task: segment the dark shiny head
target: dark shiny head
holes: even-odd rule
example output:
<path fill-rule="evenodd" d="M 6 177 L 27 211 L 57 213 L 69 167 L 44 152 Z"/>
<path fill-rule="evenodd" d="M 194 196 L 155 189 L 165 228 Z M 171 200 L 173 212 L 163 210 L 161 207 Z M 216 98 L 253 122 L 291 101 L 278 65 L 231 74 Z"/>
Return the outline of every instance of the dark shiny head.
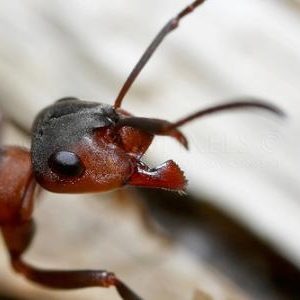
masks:
<path fill-rule="evenodd" d="M 106 132 L 118 121 L 119 115 L 112 106 L 100 103 L 82 101 L 71 97 L 61 99 L 50 106 L 41 111 L 35 120 L 32 130 L 32 143 L 31 150 L 33 169 L 38 182 L 46 189 L 56 192 L 90 192 L 106 190 L 122 184 L 124 180 L 119 173 L 124 172 L 131 172 L 132 167 L 123 149 L 119 148 L 113 143 L 108 143 L 105 139 Z"/>

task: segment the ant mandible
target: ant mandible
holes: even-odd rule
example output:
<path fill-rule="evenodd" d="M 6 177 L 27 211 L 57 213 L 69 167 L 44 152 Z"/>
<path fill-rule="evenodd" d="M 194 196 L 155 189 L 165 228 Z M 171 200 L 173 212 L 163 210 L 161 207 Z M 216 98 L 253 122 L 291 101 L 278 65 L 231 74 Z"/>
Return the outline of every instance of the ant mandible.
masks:
<path fill-rule="evenodd" d="M 101 270 L 86 270 L 70 271 L 48 270 L 39 269 L 22 260 L 22 255 L 30 244 L 34 234 L 34 222 L 32 218 L 35 191 L 39 185 L 52 192 L 67 193 L 79 193 L 108 191 L 126 185 L 162 188 L 177 191 L 183 190 L 186 185 L 186 180 L 181 170 L 175 162 L 170 160 L 155 168 L 150 168 L 140 160 L 150 145 L 155 135 L 164 135 L 173 137 L 187 149 L 188 145 L 186 138 L 177 128 L 197 118 L 220 111 L 236 108 L 254 107 L 268 110 L 278 115 L 284 114 L 277 108 L 264 102 L 242 100 L 215 106 L 194 113 L 174 123 L 159 119 L 136 117 L 120 108 L 123 99 L 138 75 L 167 34 L 176 28 L 182 18 L 190 13 L 205 0 L 198 0 L 193 2 L 167 23 L 161 30 L 146 50 L 132 71 L 122 87 L 113 106 L 107 104 L 83 101 L 76 98 L 63 98 L 41 111 L 36 118 L 32 130 L 32 141 L 31 150 L 14 146 L 0 147 L 0 224 L 5 243 L 9 253 L 13 269 L 35 283 L 52 288 L 69 289 L 88 287 L 107 287 L 114 286 L 123 300 L 137 300 L 141 298 L 112 273 Z"/>

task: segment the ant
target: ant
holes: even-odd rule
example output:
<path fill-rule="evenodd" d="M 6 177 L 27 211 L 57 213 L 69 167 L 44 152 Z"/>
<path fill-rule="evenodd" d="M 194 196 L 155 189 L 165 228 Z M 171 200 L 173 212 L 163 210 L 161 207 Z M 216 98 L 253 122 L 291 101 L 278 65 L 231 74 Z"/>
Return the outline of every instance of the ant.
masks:
<path fill-rule="evenodd" d="M 140 160 L 156 135 L 172 136 L 187 149 L 188 147 L 187 139 L 177 128 L 195 119 L 217 112 L 230 109 L 251 107 L 264 109 L 279 115 L 283 115 L 281 110 L 265 102 L 245 100 L 226 103 L 198 111 L 174 123 L 159 119 L 136 117 L 121 108 L 122 101 L 137 76 L 165 37 L 179 25 L 180 20 L 202 4 L 205 0 L 195 0 L 164 26 L 146 50 L 123 85 L 113 105 L 84 101 L 71 97 L 64 98 L 45 108 L 37 115 L 32 128 L 32 141 L 31 150 L 15 146 L 0 147 L 0 226 L 10 258 L 13 269 L 35 283 L 52 288 L 61 289 L 71 289 L 89 287 L 115 287 L 123 300 L 142 300 L 134 292 L 112 273 L 104 270 L 85 270 L 67 271 L 38 269 L 21 259 L 23 254 L 30 244 L 34 234 L 34 222 L 32 216 L 34 206 L 35 192 L 39 186 L 53 192 L 64 193 L 80 193 L 109 191 L 127 185 L 168 189 L 175 191 L 183 191 L 187 183 L 183 172 L 172 159 L 155 168 L 150 168 Z"/>

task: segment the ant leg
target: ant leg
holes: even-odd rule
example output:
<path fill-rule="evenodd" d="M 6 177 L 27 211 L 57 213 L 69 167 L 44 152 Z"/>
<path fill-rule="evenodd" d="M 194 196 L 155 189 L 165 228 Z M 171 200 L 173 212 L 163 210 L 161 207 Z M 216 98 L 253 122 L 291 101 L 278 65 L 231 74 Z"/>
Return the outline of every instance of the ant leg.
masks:
<path fill-rule="evenodd" d="M 112 273 L 102 270 L 77 270 L 71 271 L 49 270 L 38 269 L 28 264 L 22 260 L 21 256 L 30 244 L 34 234 L 34 223 L 32 219 L 22 222 L 15 222 L 3 225 L 1 229 L 4 237 L 5 242 L 10 254 L 12 266 L 16 272 L 23 274 L 26 278 L 34 282 L 51 288 L 60 289 L 72 289 L 88 287 L 109 287 L 114 286 L 123 300 L 143 300 L 138 296 Z"/>
<path fill-rule="evenodd" d="M 30 166 L 30 157 L 27 150 L 15 147 L 3 148 L 5 159 L 2 159 L 1 180 L 6 183 L 5 179 L 9 174 L 11 181 L 17 186 L 13 186 L 14 192 L 11 198 L 3 199 L 10 202 L 12 211 L 8 210 L 1 222 L 1 229 L 5 243 L 10 255 L 12 267 L 19 273 L 23 274 L 26 278 L 36 283 L 53 288 L 70 289 L 95 286 L 104 287 L 115 286 L 118 292 L 123 300 L 142 300 L 112 273 L 105 271 L 94 271 L 90 270 L 76 271 L 63 271 L 38 269 L 24 262 L 21 257 L 29 246 L 34 235 L 35 227 L 32 218 L 32 213 L 36 183 L 32 176 L 33 176 Z M 20 168 L 11 168 L 15 164 Z M 0 211 L 7 206 L 2 207 L 0 202 Z M 8 168 L 13 169 L 13 173 L 9 172 Z M 21 199 L 14 199 L 21 194 Z M 16 173 L 16 170 L 20 171 L 22 174 Z M 17 175 L 19 181 L 15 180 Z"/>
<path fill-rule="evenodd" d="M 182 191 L 185 189 L 187 182 L 182 170 L 178 166 L 173 160 L 169 160 L 155 168 L 150 169 L 150 168 L 140 161 L 137 162 L 137 167 L 136 171 L 129 179 L 128 184 L 135 186 L 155 188 L 162 188 L 172 190 Z"/>

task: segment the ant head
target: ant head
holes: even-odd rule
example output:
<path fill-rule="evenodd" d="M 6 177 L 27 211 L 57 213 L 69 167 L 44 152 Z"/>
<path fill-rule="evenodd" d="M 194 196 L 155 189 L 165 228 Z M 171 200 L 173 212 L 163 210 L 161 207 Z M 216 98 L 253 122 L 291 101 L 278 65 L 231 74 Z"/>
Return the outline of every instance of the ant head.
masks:
<path fill-rule="evenodd" d="M 112 106 L 99 103 L 81 101 L 75 98 L 63 98 L 41 111 L 35 120 L 32 131 L 32 141 L 31 152 L 33 169 L 38 182 L 45 188 L 54 192 L 78 193 L 83 192 L 95 192 L 107 190 L 121 186 L 127 178 L 126 175 L 131 173 L 133 168 L 130 160 L 124 150 L 112 143 L 107 143 L 105 137 L 110 127 L 114 125 L 117 121 L 119 117 Z"/>

